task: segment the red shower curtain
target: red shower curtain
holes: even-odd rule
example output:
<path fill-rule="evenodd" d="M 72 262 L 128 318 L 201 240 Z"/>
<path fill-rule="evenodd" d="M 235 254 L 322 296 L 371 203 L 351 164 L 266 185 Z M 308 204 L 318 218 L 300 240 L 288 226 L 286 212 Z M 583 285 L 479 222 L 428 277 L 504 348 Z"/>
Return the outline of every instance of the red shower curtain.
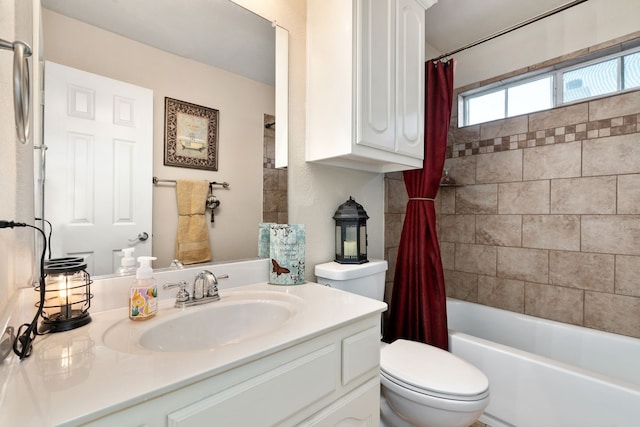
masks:
<path fill-rule="evenodd" d="M 446 144 L 451 114 L 453 91 L 453 60 L 446 62 L 437 62 L 427 61 L 426 66 L 425 129 L 425 155 L 422 169 L 405 171 L 403 175 L 409 199 L 397 257 L 393 289 L 388 321 L 385 327 L 384 341 L 389 342 L 402 338 L 426 343 L 448 350 L 448 336 L 446 312 L 446 296 L 441 258 L 436 229 L 436 218 L 433 200 L 437 194 L 445 160 Z"/>

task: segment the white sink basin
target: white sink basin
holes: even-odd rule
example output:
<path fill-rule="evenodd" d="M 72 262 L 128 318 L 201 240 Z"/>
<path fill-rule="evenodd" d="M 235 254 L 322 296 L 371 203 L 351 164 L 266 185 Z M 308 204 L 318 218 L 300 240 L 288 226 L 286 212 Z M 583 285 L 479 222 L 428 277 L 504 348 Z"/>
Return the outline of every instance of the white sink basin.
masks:
<path fill-rule="evenodd" d="M 177 309 L 167 305 L 168 301 L 164 302 L 157 316 L 144 322 L 122 320 L 107 329 L 103 337 L 105 345 L 115 350 L 132 353 L 149 352 L 177 352 L 207 350 L 245 341 L 255 337 L 260 337 L 276 330 L 298 312 L 302 303 L 300 298 L 278 292 L 240 292 L 231 292 L 219 301 L 199 306 Z"/>

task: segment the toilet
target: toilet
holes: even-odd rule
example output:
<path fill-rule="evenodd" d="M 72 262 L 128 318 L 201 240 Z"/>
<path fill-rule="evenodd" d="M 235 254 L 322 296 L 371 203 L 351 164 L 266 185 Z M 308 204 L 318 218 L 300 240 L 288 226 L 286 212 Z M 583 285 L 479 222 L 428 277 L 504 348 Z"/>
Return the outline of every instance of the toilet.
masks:
<path fill-rule="evenodd" d="M 489 385 L 487 377 L 478 369 L 469 363 L 448 352 L 436 347 L 413 341 L 399 339 L 390 344 L 381 342 L 380 364 L 381 398 L 381 425 L 387 427 L 468 427 L 480 417 L 489 402 Z M 316 265 L 315 270 L 317 282 L 338 289 L 382 301 L 384 296 L 385 278 L 388 263 L 383 260 L 372 260 L 363 264 L 342 264 L 332 262 Z"/>

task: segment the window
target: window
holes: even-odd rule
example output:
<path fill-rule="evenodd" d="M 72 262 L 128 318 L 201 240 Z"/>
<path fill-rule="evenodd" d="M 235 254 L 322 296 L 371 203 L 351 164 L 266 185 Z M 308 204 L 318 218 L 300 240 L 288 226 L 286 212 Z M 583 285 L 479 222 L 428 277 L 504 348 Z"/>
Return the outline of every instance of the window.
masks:
<path fill-rule="evenodd" d="M 596 96 L 611 94 L 618 90 L 618 85 L 617 60 L 611 60 L 598 63 L 563 73 L 562 77 L 564 89 L 563 90 L 563 103 L 567 103 Z"/>
<path fill-rule="evenodd" d="M 640 51 L 623 57 L 624 67 L 623 66 L 624 85 L 624 89 L 640 88 Z"/>
<path fill-rule="evenodd" d="M 466 125 L 476 124 L 504 118 L 550 108 L 553 106 L 553 76 L 546 76 L 535 80 L 520 83 L 489 92 L 482 92 L 465 99 Z"/>
<path fill-rule="evenodd" d="M 553 108 L 553 79 L 551 75 L 543 78 L 508 88 L 508 97 L 509 101 L 507 107 L 507 117 L 524 114 L 545 109 Z"/>
<path fill-rule="evenodd" d="M 505 117 L 504 113 L 505 97 L 505 90 L 483 94 L 469 99 L 467 109 L 469 124 L 475 124 L 500 119 Z"/>
<path fill-rule="evenodd" d="M 460 126 L 467 126 L 553 108 L 561 105 L 630 90 L 640 88 L 640 47 L 605 57 L 531 77 L 527 76 L 496 88 L 495 84 L 490 87 L 481 88 L 459 95 L 463 107 Z"/>

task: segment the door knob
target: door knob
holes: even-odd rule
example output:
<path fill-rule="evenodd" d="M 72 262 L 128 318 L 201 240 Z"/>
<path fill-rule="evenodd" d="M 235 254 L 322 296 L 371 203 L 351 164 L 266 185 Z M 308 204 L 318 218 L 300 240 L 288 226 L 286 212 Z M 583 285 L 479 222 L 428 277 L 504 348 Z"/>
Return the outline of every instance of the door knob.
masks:
<path fill-rule="evenodd" d="M 147 232 L 141 232 L 143 233 L 139 233 L 136 238 L 132 239 L 128 239 L 129 242 L 144 241 L 146 241 L 147 240 L 149 236 Z"/>

